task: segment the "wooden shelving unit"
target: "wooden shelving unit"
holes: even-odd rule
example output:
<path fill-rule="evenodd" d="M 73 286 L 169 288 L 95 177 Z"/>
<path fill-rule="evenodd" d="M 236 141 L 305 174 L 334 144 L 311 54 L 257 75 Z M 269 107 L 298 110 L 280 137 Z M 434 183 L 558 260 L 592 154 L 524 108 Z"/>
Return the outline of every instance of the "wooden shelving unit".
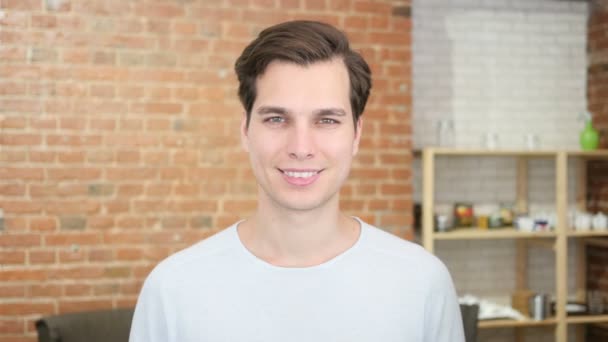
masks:
<path fill-rule="evenodd" d="M 423 217 L 423 246 L 434 253 L 435 241 L 444 240 L 515 239 L 517 245 L 515 258 L 517 271 L 516 290 L 524 290 L 527 286 L 527 249 L 532 245 L 539 245 L 551 248 L 555 253 L 556 264 L 555 293 L 557 311 L 555 317 L 540 321 L 528 320 L 519 321 L 513 320 L 500 320 L 480 321 L 479 329 L 502 328 L 516 328 L 544 326 L 555 327 L 555 342 L 567 342 L 568 324 L 576 326 L 578 338 L 584 336 L 584 324 L 595 323 L 608 323 L 608 315 L 599 315 L 567 316 L 565 309 L 568 297 L 568 239 L 577 239 L 577 266 L 578 270 L 576 300 L 584 303 L 586 298 L 585 259 L 585 249 L 587 244 L 600 244 L 608 247 L 607 239 L 600 239 L 608 236 L 608 232 L 587 231 L 581 232 L 575 231 L 568 225 L 568 183 L 573 180 L 568 174 L 568 160 L 575 159 L 579 169 L 577 181 L 577 207 L 584 210 L 586 206 L 585 200 L 586 174 L 586 159 L 608 159 L 608 150 L 586 152 L 582 151 L 551 150 L 537 151 L 499 150 L 472 150 L 437 148 L 427 148 L 422 151 L 423 165 Z M 557 214 L 556 230 L 545 232 L 522 232 L 513 228 L 483 229 L 471 228 L 454 230 L 446 232 L 434 232 L 435 159 L 443 156 L 461 157 L 515 157 L 517 161 L 517 189 L 516 207 L 524 212 L 528 205 L 527 193 L 528 189 L 528 160 L 532 158 L 549 158 L 555 161 L 556 177 L 555 181 L 556 191 L 555 206 Z M 523 341 L 523 335 L 517 332 L 516 337 L 517 341 Z"/>
<path fill-rule="evenodd" d="M 464 228 L 458 229 L 448 232 L 434 232 L 434 240 L 470 240 L 493 239 L 521 239 L 544 238 L 556 238 L 556 233 L 552 231 L 544 232 L 521 232 L 513 228 L 500 228 L 484 230 L 473 227 L 471 228 Z"/>

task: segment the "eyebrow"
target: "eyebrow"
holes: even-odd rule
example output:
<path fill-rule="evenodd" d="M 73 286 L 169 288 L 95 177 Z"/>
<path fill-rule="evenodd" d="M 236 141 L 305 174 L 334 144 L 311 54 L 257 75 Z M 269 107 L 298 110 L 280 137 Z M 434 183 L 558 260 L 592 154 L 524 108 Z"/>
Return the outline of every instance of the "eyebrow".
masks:
<path fill-rule="evenodd" d="M 339 108 L 324 108 L 322 109 L 317 110 L 314 112 L 316 115 L 323 116 L 335 115 L 338 116 L 346 116 L 346 112 L 343 109 Z"/>
<path fill-rule="evenodd" d="M 260 115 L 271 114 L 277 114 L 286 115 L 290 113 L 290 111 L 284 107 L 274 106 L 263 106 L 257 109 L 256 113 Z M 332 115 L 341 116 L 346 116 L 346 112 L 340 108 L 324 108 L 313 111 L 315 115 L 324 116 Z"/>
<path fill-rule="evenodd" d="M 256 112 L 256 113 L 260 115 L 271 114 L 280 114 L 285 115 L 289 113 L 289 112 L 290 111 L 285 108 L 276 106 L 263 106 L 259 108 L 258 108 Z"/>

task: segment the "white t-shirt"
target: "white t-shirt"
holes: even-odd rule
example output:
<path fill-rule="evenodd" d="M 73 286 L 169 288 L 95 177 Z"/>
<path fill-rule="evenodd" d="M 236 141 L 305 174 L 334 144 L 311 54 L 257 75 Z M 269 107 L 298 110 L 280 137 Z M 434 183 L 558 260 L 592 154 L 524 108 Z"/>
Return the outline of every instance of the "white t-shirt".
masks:
<path fill-rule="evenodd" d="M 441 261 L 418 245 L 404 240 L 360 221 L 362 231 L 358 240 L 350 249 L 331 260 L 316 266 L 303 268 L 289 268 L 274 266 L 258 258 L 245 248 L 238 236 L 236 224 L 162 261 L 146 279 L 138 300 L 131 329 L 130 342 L 324 342 L 465 342 L 457 297 L 449 273 Z"/>

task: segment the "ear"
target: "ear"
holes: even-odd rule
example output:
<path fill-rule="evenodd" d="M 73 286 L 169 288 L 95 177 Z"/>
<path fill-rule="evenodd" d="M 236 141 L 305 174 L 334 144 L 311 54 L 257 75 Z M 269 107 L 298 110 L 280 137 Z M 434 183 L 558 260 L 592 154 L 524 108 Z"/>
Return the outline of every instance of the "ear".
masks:
<path fill-rule="evenodd" d="M 355 135 L 352 148 L 352 155 L 355 156 L 358 152 L 361 135 L 362 135 L 363 119 L 362 117 L 359 117 L 357 122 L 356 124 L 356 128 Z"/>
<path fill-rule="evenodd" d="M 240 128 L 241 144 L 243 149 L 247 152 L 249 152 L 249 149 L 248 144 L 249 146 L 248 137 L 247 116 L 247 112 L 243 112 L 242 115 Z"/>

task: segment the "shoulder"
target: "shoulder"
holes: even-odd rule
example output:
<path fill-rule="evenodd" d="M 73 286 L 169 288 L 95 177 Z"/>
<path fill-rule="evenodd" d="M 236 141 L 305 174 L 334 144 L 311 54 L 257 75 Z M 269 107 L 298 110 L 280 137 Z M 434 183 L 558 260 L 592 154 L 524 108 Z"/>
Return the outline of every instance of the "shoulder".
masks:
<path fill-rule="evenodd" d="M 403 239 L 381 229 L 361 221 L 362 233 L 366 235 L 362 245 L 362 251 L 366 257 L 376 261 L 381 264 L 385 264 L 400 270 L 405 270 L 414 271 L 416 276 L 433 280 L 433 279 L 450 277 L 446 267 L 442 261 L 434 255 L 425 250 L 423 247 L 416 243 Z"/>
<path fill-rule="evenodd" d="M 236 232 L 236 224 L 224 229 L 205 239 L 198 242 L 193 245 L 175 253 L 158 263 L 149 275 L 145 282 L 160 282 L 161 280 L 180 279 L 195 274 L 200 274 L 202 270 L 209 270 L 214 268 L 221 264 L 219 261 L 229 258 L 235 254 L 234 252 L 239 246 L 237 242 L 238 236 Z"/>

